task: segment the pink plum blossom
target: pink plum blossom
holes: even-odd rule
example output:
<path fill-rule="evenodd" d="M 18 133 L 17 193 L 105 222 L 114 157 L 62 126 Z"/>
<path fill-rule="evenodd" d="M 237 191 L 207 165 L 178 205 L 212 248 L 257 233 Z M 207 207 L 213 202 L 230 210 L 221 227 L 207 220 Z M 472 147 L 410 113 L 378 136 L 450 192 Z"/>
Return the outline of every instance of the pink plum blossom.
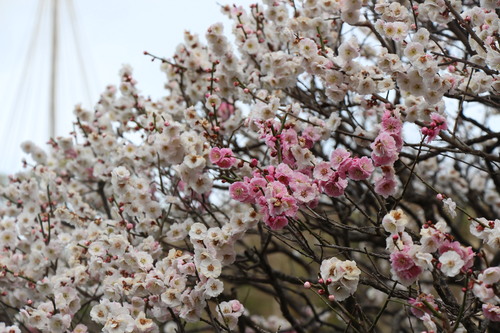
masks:
<path fill-rule="evenodd" d="M 341 164 L 342 163 L 349 158 L 351 154 L 346 150 L 343 148 L 336 148 L 332 153 L 330 157 L 330 161 L 331 165 L 335 170 L 338 169 Z"/>
<path fill-rule="evenodd" d="M 431 120 L 430 124 L 427 125 L 421 129 L 422 134 L 426 136 L 426 140 L 428 143 L 432 141 L 436 138 L 440 131 L 448 129 L 447 128 L 446 118 L 441 115 L 437 113 L 432 113 L 431 116 Z"/>
<path fill-rule="evenodd" d="M 398 153 L 395 139 L 390 134 L 385 132 L 381 132 L 370 146 L 372 148 L 372 152 L 371 156 L 376 166 L 389 165 L 395 162 L 398 157 Z"/>
<path fill-rule="evenodd" d="M 318 163 L 317 163 L 314 168 L 313 175 L 315 179 L 322 181 L 326 181 L 332 176 L 334 171 L 332 169 L 330 163 L 328 163 L 323 161 Z"/>
<path fill-rule="evenodd" d="M 386 176 L 384 174 L 384 176 L 376 180 L 374 189 L 377 194 L 381 195 L 386 198 L 391 195 L 395 194 L 397 186 L 397 183 L 394 177 Z"/>
<path fill-rule="evenodd" d="M 320 183 L 324 193 L 332 197 L 338 197 L 344 194 L 344 191 L 347 186 L 348 182 L 347 179 L 344 179 L 340 178 L 338 173 L 334 173 L 333 175 L 328 181 Z"/>
<path fill-rule="evenodd" d="M 372 160 L 365 156 L 359 158 L 354 158 L 349 166 L 348 173 L 349 178 L 353 180 L 364 180 L 369 178 L 374 169 L 373 165 Z"/>
<path fill-rule="evenodd" d="M 406 246 L 401 250 L 395 251 L 391 254 L 390 258 L 391 266 L 391 271 L 394 277 L 405 286 L 409 286 L 415 282 L 423 271 L 423 269 L 415 263 L 414 259 L 409 254 L 410 250 L 410 246 Z"/>
<path fill-rule="evenodd" d="M 236 182 L 230 185 L 229 190 L 231 198 L 238 201 L 243 202 L 247 202 L 247 201 L 250 197 L 248 185 L 246 183 L 239 181 L 241 182 Z"/>
<path fill-rule="evenodd" d="M 487 303 L 488 304 L 483 304 L 482 307 L 483 313 L 485 317 L 494 322 L 500 322 L 500 306 Z"/>

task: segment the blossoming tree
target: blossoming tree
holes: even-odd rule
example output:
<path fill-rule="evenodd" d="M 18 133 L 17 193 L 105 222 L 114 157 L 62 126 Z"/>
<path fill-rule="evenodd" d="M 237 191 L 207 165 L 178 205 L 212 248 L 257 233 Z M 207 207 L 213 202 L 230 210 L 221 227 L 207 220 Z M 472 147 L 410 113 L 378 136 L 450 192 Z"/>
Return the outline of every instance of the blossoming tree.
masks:
<path fill-rule="evenodd" d="M 75 133 L 50 140 L 47 152 L 27 141 L 22 148 L 34 160 L 0 189 L 0 332 L 309 332 L 388 332 L 481 332 L 498 329 L 500 318 L 500 171 L 499 117 L 500 101 L 499 1 L 413 0 L 396 1 L 267 0 L 247 8 L 228 6 L 221 8 L 234 22 L 235 45 L 230 44 L 220 23 L 208 27 L 205 44 L 190 32 L 171 58 L 145 54 L 160 63 L 167 77 L 165 97 L 155 101 L 141 95 L 130 68 L 121 69 L 119 87 L 108 86 L 93 110 L 76 109 Z"/>

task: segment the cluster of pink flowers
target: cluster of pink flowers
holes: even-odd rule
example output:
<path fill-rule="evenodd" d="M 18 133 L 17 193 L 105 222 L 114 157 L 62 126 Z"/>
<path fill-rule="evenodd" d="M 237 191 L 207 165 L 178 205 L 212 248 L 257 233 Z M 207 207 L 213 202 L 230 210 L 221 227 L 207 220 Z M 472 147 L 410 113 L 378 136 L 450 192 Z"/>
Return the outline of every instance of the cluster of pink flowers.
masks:
<path fill-rule="evenodd" d="M 229 169 L 235 164 L 236 160 L 233 155 L 232 149 L 228 148 L 221 148 L 215 147 L 211 149 L 209 157 L 211 162 L 216 165 L 222 169 Z"/>
<path fill-rule="evenodd" d="M 288 165 L 281 163 L 276 168 L 270 166 L 262 170 L 255 170 L 252 178 L 247 177 L 242 181 L 235 182 L 231 184 L 229 190 L 232 198 L 241 202 L 258 204 L 263 215 L 263 219 L 266 224 L 273 229 L 280 229 L 287 225 L 288 221 L 287 217 L 294 218 L 296 215 L 300 205 L 306 205 L 313 206 L 318 200 L 319 193 L 318 186 L 306 175 L 297 171 L 293 171 Z"/>
<path fill-rule="evenodd" d="M 243 181 L 238 181 L 231 184 L 229 188 L 231 198 L 244 203 L 259 204 L 264 222 L 273 229 L 280 229 L 288 224 L 288 218 L 295 218 L 300 207 L 308 207 L 313 208 L 319 203 L 321 192 L 332 197 L 337 197 L 343 194 L 348 182 L 347 177 L 357 181 L 369 178 L 374 169 L 372 162 L 368 157 L 352 158 L 349 152 L 342 148 L 338 148 L 332 153 L 330 162 L 318 162 L 313 169 L 309 168 L 300 171 L 292 170 L 286 163 L 280 163 L 276 168 L 272 166 L 255 170 L 252 177 L 245 177 Z"/>
<path fill-rule="evenodd" d="M 382 196 L 387 197 L 395 193 L 397 186 L 393 164 L 398 158 L 400 152 L 403 145 L 401 116 L 397 110 L 385 110 L 382 117 L 381 128 L 378 135 L 371 144 L 372 151 L 371 156 L 376 166 L 381 166 L 382 176 L 375 181 L 375 191 Z"/>
<path fill-rule="evenodd" d="M 445 276 L 454 277 L 460 274 L 466 274 L 468 270 L 472 267 L 475 254 L 470 247 L 465 247 L 456 241 L 450 241 L 450 236 L 446 231 L 446 224 L 439 222 L 435 224 L 426 223 L 421 230 L 420 244 L 414 244 L 409 234 L 403 230 L 408 222 L 406 214 L 401 210 L 393 210 L 383 218 L 382 224 L 386 231 L 390 233 L 387 239 L 387 248 L 392 251 L 390 257 L 391 267 L 391 271 L 394 278 L 405 286 L 409 286 L 416 282 L 425 270 L 433 270 L 436 266 Z M 433 256 L 435 252 L 439 259 L 436 261 Z"/>
<path fill-rule="evenodd" d="M 440 131 L 445 130 L 447 129 L 447 125 L 446 120 L 443 116 L 437 113 L 432 113 L 430 117 L 432 121 L 427 125 L 421 129 L 422 135 L 426 136 L 426 140 L 428 143 L 434 140 L 440 132 Z"/>
<path fill-rule="evenodd" d="M 415 255 L 414 250 L 411 246 L 404 246 L 401 250 L 397 250 L 391 253 L 390 259 L 391 261 L 391 271 L 394 277 L 405 286 L 410 286 L 418 279 L 420 275 L 423 271 L 422 267 L 415 262 L 414 255 Z"/>

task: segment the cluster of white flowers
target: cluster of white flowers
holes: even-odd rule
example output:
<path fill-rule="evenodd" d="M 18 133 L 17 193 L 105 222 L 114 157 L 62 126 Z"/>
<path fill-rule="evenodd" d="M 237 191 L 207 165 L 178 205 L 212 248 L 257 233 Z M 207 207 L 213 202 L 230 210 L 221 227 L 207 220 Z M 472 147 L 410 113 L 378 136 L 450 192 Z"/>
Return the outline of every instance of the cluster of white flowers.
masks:
<path fill-rule="evenodd" d="M 354 261 L 348 260 L 342 261 L 335 257 L 323 260 L 320 269 L 320 275 L 327 287 L 329 294 L 334 296 L 336 301 L 342 301 L 354 293 L 357 289 L 359 278 L 361 272 Z"/>
<path fill-rule="evenodd" d="M 245 309 L 241 303 L 237 300 L 232 300 L 228 302 L 222 302 L 217 305 L 217 311 L 219 318 L 230 330 L 234 330 L 236 327 L 238 322 L 238 318 L 242 315 Z"/>
<path fill-rule="evenodd" d="M 494 221 L 488 220 L 485 218 L 479 218 L 476 220 L 472 220 L 470 226 L 470 233 L 480 239 L 486 244 L 496 249 L 500 248 L 500 219 L 495 219 Z"/>

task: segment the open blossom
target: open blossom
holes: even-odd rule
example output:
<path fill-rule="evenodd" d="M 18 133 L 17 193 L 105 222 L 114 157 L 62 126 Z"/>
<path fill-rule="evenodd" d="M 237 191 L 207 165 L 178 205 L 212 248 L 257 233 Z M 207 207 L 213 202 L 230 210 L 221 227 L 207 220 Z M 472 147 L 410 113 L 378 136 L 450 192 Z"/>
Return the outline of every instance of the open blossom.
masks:
<path fill-rule="evenodd" d="M 328 286 L 328 290 L 329 294 L 334 296 L 336 301 L 342 301 L 354 293 L 357 288 L 361 272 L 354 261 L 346 260 L 347 261 L 342 261 L 335 257 L 324 260 L 323 261 L 320 268 L 320 273 L 321 277 L 324 281 L 328 280 L 332 282 Z"/>
<path fill-rule="evenodd" d="M 277 181 L 275 181 L 268 184 L 264 191 L 266 196 L 261 200 L 265 200 L 266 205 L 268 209 L 269 215 L 275 217 L 279 215 L 283 214 L 287 216 L 294 216 L 297 210 L 298 210 L 297 201 L 294 197 L 289 194 L 288 190 L 285 185 Z"/>
<path fill-rule="evenodd" d="M 16 325 L 6 326 L 6 324 L 4 323 L 0 323 L 0 332 L 13 333 L 21 333 L 22 331 Z"/>
<path fill-rule="evenodd" d="M 375 183 L 374 189 L 377 194 L 381 195 L 386 198 L 396 193 L 398 183 L 393 175 L 385 174 L 384 175 L 376 180 Z"/>
<path fill-rule="evenodd" d="M 297 184 L 293 186 L 293 195 L 299 202 L 304 203 L 308 203 L 316 199 L 319 193 L 318 189 L 316 184 L 301 183 L 297 183 Z"/>
<path fill-rule="evenodd" d="M 285 227 L 288 223 L 288 219 L 284 216 L 280 215 L 281 216 L 274 216 L 276 217 L 270 216 L 265 216 L 264 221 L 271 229 L 275 230 L 279 230 Z"/>
<path fill-rule="evenodd" d="M 398 210 L 393 210 L 386 214 L 382 220 L 382 225 L 386 231 L 392 234 L 395 234 L 403 232 L 408 222 L 408 218 L 402 209 L 396 209 Z"/>
<path fill-rule="evenodd" d="M 453 218 L 457 216 L 457 214 L 455 210 L 456 208 L 456 203 L 450 198 L 448 198 L 443 200 L 443 207 L 448 214 Z"/>
<path fill-rule="evenodd" d="M 471 247 L 463 247 L 460 243 L 456 241 L 452 242 L 448 240 L 444 240 L 440 245 L 439 249 L 439 253 L 442 254 L 447 252 L 452 251 L 458 254 L 463 262 L 463 268 L 466 270 L 472 267 L 475 254 Z"/>
<path fill-rule="evenodd" d="M 485 303 L 489 303 L 496 304 L 500 303 L 500 297 L 498 297 L 495 293 L 494 289 L 491 287 L 494 285 L 487 284 L 483 281 L 479 279 L 474 285 L 472 289 L 472 291 L 475 297 L 476 297 L 481 301 Z"/>
<path fill-rule="evenodd" d="M 229 148 L 221 148 L 216 147 L 212 148 L 209 155 L 210 161 L 218 166 L 223 169 L 227 169 L 234 165 L 236 163 L 236 159 L 234 157 L 232 150 Z"/>
<path fill-rule="evenodd" d="M 415 282 L 419 277 L 423 270 L 420 266 L 416 264 L 410 253 L 411 246 L 406 246 L 401 250 L 395 251 L 391 254 L 390 258 L 391 266 L 391 272 L 394 278 L 398 281 L 405 286 L 409 286 Z"/>
<path fill-rule="evenodd" d="M 439 261 L 441 264 L 440 270 L 446 275 L 452 277 L 456 276 L 460 273 L 460 269 L 464 266 L 464 262 L 458 253 L 454 251 L 446 251 L 439 257 Z"/>
<path fill-rule="evenodd" d="M 314 168 L 313 175 L 315 179 L 323 181 L 327 181 L 333 173 L 334 172 L 331 167 L 330 163 L 322 161 L 322 162 L 317 163 Z"/>
<path fill-rule="evenodd" d="M 303 38 L 299 43 L 298 47 L 301 54 L 302 55 L 306 58 L 311 58 L 317 55 L 318 49 L 316 43 L 312 40 L 307 38 Z"/>
<path fill-rule="evenodd" d="M 405 247 L 409 247 L 411 246 L 413 250 L 415 247 L 413 241 L 411 237 L 407 232 L 403 231 L 404 232 L 401 232 L 396 235 L 393 234 L 386 238 L 386 249 L 391 252 L 391 253 L 395 251 L 399 251 Z M 418 264 L 417 262 L 417 258 L 414 258 L 416 263 Z"/>
<path fill-rule="evenodd" d="M 412 60 L 418 59 L 421 56 L 425 54 L 424 49 L 424 45 L 419 42 L 411 42 L 406 45 L 406 47 L 404 51 L 405 56 Z"/>
<path fill-rule="evenodd" d="M 209 278 L 205 284 L 205 293 L 211 297 L 216 297 L 222 293 L 224 288 L 223 282 L 217 279 L 211 278 Z"/>
<path fill-rule="evenodd" d="M 369 178 L 374 169 L 373 165 L 372 160 L 365 156 L 359 158 L 354 158 L 348 169 L 348 176 L 353 180 L 363 180 Z"/>
<path fill-rule="evenodd" d="M 338 169 L 341 164 L 349 158 L 351 154 L 346 150 L 343 148 L 336 148 L 332 153 L 330 157 L 330 162 L 331 166 L 335 169 Z"/>
<path fill-rule="evenodd" d="M 371 156 L 376 166 L 386 165 L 390 165 L 396 161 L 398 157 L 398 153 L 397 149 L 396 142 L 393 136 L 385 132 L 381 132 L 370 146 L 372 148 L 372 152 Z"/>
<path fill-rule="evenodd" d="M 219 260 L 210 258 L 205 258 L 207 259 L 202 260 L 199 266 L 199 272 L 208 278 L 216 278 L 220 276 L 222 270 L 222 266 L 220 261 Z"/>
<path fill-rule="evenodd" d="M 496 322 L 500 322 L 500 306 L 488 303 L 482 305 L 482 308 L 484 316 L 490 320 Z"/>
<path fill-rule="evenodd" d="M 148 332 L 152 330 L 156 325 L 152 319 L 146 317 L 145 313 L 142 310 L 137 317 L 135 319 L 135 325 L 140 332 Z"/>
<path fill-rule="evenodd" d="M 247 184 L 243 182 L 239 181 L 230 185 L 229 190 L 231 198 L 238 201 L 243 202 L 247 202 L 248 199 L 251 198 L 249 192 L 249 188 Z"/>
<path fill-rule="evenodd" d="M 332 197 L 338 197 L 344 194 L 344 192 L 348 184 L 348 183 L 347 179 L 344 179 L 339 176 L 339 173 L 335 172 L 329 180 L 325 182 L 321 182 L 321 186 L 325 194 Z"/>
<path fill-rule="evenodd" d="M 135 325 L 134 320 L 129 314 L 121 313 L 116 316 L 110 316 L 105 323 L 103 328 L 103 332 L 110 333 L 124 333 L 133 332 Z"/>
<path fill-rule="evenodd" d="M 482 281 L 487 284 L 494 284 L 500 281 L 500 266 L 496 266 L 498 267 L 490 267 L 486 269 L 478 276 L 478 280 Z"/>

